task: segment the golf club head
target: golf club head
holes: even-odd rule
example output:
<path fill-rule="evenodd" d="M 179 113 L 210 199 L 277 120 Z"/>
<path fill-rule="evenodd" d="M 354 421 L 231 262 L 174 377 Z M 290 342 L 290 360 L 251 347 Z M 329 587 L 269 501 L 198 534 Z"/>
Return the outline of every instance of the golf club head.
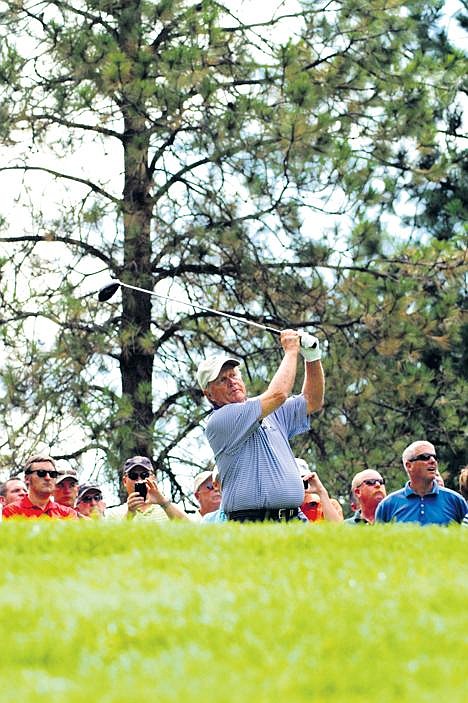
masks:
<path fill-rule="evenodd" d="M 108 301 L 116 292 L 120 287 L 121 284 L 120 281 L 115 282 L 115 281 L 106 285 L 99 290 L 98 297 L 98 301 L 103 302 Z"/>

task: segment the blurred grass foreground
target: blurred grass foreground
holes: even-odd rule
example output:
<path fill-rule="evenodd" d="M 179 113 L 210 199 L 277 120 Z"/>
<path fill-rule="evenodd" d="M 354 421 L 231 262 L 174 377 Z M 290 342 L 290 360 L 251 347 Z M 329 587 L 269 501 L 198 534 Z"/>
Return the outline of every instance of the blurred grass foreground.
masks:
<path fill-rule="evenodd" d="M 468 529 L 421 528 L 409 525 L 362 528 L 328 525 L 166 525 L 45 522 L 1 523 L 1 703 L 39 701 L 95 702 L 239 702 L 314 701 L 340 703 L 432 702 L 457 703 L 467 700 Z"/>

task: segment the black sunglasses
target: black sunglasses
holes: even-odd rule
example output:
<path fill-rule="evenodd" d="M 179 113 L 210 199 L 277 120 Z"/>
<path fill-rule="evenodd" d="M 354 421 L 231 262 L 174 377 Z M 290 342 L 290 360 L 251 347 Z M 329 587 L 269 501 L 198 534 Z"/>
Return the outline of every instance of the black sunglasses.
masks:
<path fill-rule="evenodd" d="M 41 478 L 45 478 L 48 474 L 51 477 L 49 478 L 56 479 L 60 474 L 61 476 L 61 472 L 54 470 L 45 470 L 42 469 L 38 470 L 27 470 L 24 474 L 29 475 L 35 473 Z"/>
<path fill-rule="evenodd" d="M 431 453 L 421 453 L 407 460 L 410 462 L 421 461 L 427 461 L 431 458 L 432 458 L 437 461 L 437 457 L 435 454 Z"/>
<path fill-rule="evenodd" d="M 128 477 L 133 481 L 145 480 L 150 477 L 150 472 L 147 470 L 138 471 L 134 470 L 130 470 L 127 474 Z"/>
<path fill-rule="evenodd" d="M 86 495 L 81 498 L 79 502 L 92 503 L 90 502 L 94 501 L 98 502 L 102 500 L 102 495 L 100 494 L 93 494 L 91 495 Z"/>
<path fill-rule="evenodd" d="M 359 487 L 364 484 L 368 486 L 373 486 L 377 484 L 381 485 L 385 485 L 385 479 L 381 478 L 375 478 L 373 479 L 366 479 L 361 482 L 357 487 Z"/>

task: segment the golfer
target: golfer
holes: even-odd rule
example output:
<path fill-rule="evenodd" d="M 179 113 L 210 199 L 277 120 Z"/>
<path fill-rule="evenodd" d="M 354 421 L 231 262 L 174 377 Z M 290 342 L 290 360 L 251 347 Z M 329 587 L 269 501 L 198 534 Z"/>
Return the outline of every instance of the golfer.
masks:
<path fill-rule="evenodd" d="M 197 371 L 197 381 L 214 409 L 208 420 L 206 435 L 215 456 L 222 488 L 222 506 L 230 521 L 288 521 L 298 517 L 298 509 L 304 498 L 304 486 L 289 444 L 290 437 L 308 430 L 311 413 L 320 410 L 323 404 L 324 380 L 318 340 L 309 334 L 288 329 L 281 332 L 280 338 L 284 356 L 267 389 L 258 397 L 248 398 L 237 359 L 224 355 L 213 356 L 201 362 Z M 302 394 L 290 397 L 296 377 L 300 353 L 306 359 Z"/>

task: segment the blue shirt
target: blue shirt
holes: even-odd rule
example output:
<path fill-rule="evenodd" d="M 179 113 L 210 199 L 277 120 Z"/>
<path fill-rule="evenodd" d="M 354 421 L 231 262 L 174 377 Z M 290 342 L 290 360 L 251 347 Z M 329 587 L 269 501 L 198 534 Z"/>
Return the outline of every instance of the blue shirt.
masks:
<path fill-rule="evenodd" d="M 411 489 L 408 481 L 403 489 L 390 494 L 378 505 L 375 516 L 375 522 L 416 522 L 422 525 L 434 524 L 447 525 L 454 521 L 461 524 L 468 510 L 468 506 L 464 498 L 454 491 L 440 486 L 434 481 L 431 491 L 424 496 L 420 496 Z"/>
<path fill-rule="evenodd" d="M 207 523 L 214 523 L 225 522 L 228 520 L 227 516 L 224 511 L 222 507 L 217 510 L 206 514 L 202 518 L 202 522 Z"/>
<path fill-rule="evenodd" d="M 207 423 L 206 436 L 215 456 L 222 488 L 222 500 L 224 511 L 228 514 L 236 510 L 293 508 L 301 505 L 304 495 L 304 487 L 289 442 L 292 436 L 308 430 L 309 424 L 304 395 L 289 397 L 281 407 L 261 421 L 261 403 L 258 397 L 239 403 L 231 403 L 214 410 Z"/>

